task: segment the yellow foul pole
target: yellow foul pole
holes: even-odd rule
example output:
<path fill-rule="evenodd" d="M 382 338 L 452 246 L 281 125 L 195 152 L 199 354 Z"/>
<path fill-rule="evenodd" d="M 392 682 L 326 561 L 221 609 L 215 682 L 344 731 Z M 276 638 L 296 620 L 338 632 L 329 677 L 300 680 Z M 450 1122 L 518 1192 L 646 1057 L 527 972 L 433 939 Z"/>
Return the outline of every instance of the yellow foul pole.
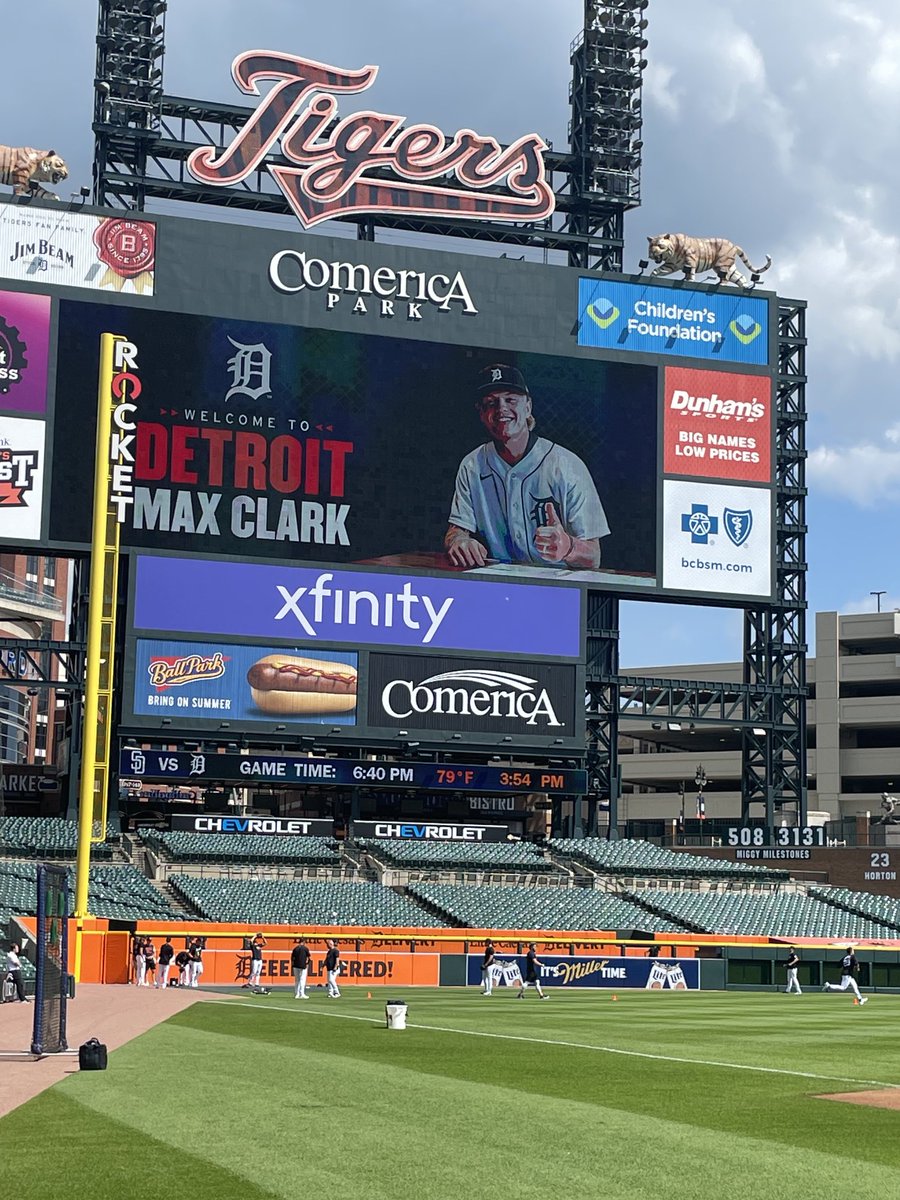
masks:
<path fill-rule="evenodd" d="M 121 377 L 122 396 L 114 395 L 116 344 L 124 339 L 104 332 L 101 337 L 95 454 L 94 498 L 88 609 L 87 647 L 80 788 L 75 900 L 76 931 L 74 973 L 80 980 L 83 924 L 88 914 L 89 879 L 91 843 L 105 839 L 110 751 L 111 747 L 115 633 L 118 579 L 119 524 L 116 510 L 110 503 L 110 478 L 122 456 L 111 452 L 112 411 L 125 399 L 126 379 Z"/>

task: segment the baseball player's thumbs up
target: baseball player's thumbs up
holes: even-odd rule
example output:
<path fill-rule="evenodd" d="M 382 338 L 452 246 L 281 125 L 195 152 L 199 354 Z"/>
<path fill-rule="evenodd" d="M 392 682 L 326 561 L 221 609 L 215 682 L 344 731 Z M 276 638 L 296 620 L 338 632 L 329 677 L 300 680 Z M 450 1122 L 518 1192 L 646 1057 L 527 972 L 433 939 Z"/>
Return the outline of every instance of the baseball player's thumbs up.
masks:
<path fill-rule="evenodd" d="M 546 508 L 546 526 L 553 527 L 553 526 L 560 527 L 563 525 L 555 509 L 555 505 L 552 501 L 547 503 Z"/>

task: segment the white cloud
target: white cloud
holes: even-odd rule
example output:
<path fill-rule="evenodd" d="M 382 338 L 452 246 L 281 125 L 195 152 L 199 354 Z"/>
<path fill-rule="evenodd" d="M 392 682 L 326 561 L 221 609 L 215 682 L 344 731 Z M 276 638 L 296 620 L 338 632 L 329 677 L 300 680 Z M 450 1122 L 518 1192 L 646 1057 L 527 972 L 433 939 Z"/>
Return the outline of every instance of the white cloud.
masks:
<path fill-rule="evenodd" d="M 875 508 L 887 501 L 900 500 L 900 449 L 888 448 L 871 443 L 861 443 L 856 445 L 838 448 L 819 446 L 810 452 L 807 462 L 807 476 L 810 486 L 850 500 L 864 508 Z M 899 441 L 893 430 L 887 432 L 892 442 Z"/>
<path fill-rule="evenodd" d="M 900 239 L 895 233 L 882 230 L 865 214 L 839 210 L 824 213 L 819 225 L 797 249 L 792 256 L 777 263 L 779 291 L 809 296 L 811 304 L 811 322 L 815 322 L 814 332 L 819 343 L 839 349 L 842 354 L 853 353 L 874 359 L 892 361 L 900 354 L 900 301 L 898 297 L 896 265 L 900 257 Z"/>
<path fill-rule="evenodd" d="M 657 60 L 649 65 L 645 73 L 643 86 L 644 94 L 648 101 L 661 109 L 666 115 L 674 118 L 679 116 L 681 109 L 681 98 L 684 90 L 672 86 L 676 71 L 674 67 Z"/>
<path fill-rule="evenodd" d="M 877 56 L 870 66 L 867 75 L 867 83 L 872 92 L 886 92 L 895 96 L 900 90 L 900 33 L 890 33 L 879 36 Z"/>

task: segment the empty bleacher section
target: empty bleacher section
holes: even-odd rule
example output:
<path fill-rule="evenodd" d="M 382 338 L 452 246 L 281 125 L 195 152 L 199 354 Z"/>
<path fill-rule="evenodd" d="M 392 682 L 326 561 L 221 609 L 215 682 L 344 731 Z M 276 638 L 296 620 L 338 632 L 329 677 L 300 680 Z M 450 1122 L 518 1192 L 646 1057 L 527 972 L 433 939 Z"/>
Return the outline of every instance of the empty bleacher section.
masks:
<path fill-rule="evenodd" d="M 0 853 L 21 858 L 61 859 L 74 858 L 76 854 L 78 826 L 76 822 L 50 817 L 0 817 Z M 92 859 L 110 859 L 113 855 L 113 846 L 108 842 L 96 843 L 92 848 Z"/>
<path fill-rule="evenodd" d="M 177 914 L 146 878 L 130 866 L 117 866 L 104 864 L 90 868 L 89 905 L 91 914 L 96 917 L 120 920 L 173 920 Z M 36 910 L 36 863 L 20 860 L 0 860 L 0 930 L 4 929 L 11 916 L 33 915 Z M 70 912 L 74 902 L 74 868 L 69 871 Z"/>
<path fill-rule="evenodd" d="M 802 937 L 848 940 L 891 937 L 891 933 L 886 926 L 866 917 L 844 911 L 811 896 L 794 892 L 779 892 L 763 895 L 751 892 L 712 892 L 647 889 L 633 894 L 633 899 L 665 917 L 681 923 L 693 931 L 751 936 Z"/>
<path fill-rule="evenodd" d="M 809 895 L 821 900 L 840 909 L 881 922 L 893 931 L 882 936 L 895 936 L 900 929 L 900 899 L 849 890 L 844 888 L 817 886 L 809 888 Z"/>
<path fill-rule="evenodd" d="M 518 873 L 552 872 L 561 870 L 542 850 L 530 843 L 518 842 L 480 843 L 425 841 L 407 841 L 391 839 L 359 838 L 355 844 L 382 862 L 404 868 L 442 871 L 453 870 Z"/>
<path fill-rule="evenodd" d="M 144 844 L 170 861 L 212 864 L 284 864 L 337 865 L 341 859 L 340 851 L 334 840 L 313 836 L 293 836 L 236 834 L 227 836 L 143 829 L 138 831 Z"/>
<path fill-rule="evenodd" d="M 410 893 L 445 915 L 448 922 L 474 928 L 507 929 L 553 929 L 576 931 L 632 929 L 660 932 L 682 931 L 684 927 L 676 920 L 651 913 L 632 899 L 620 895 L 578 888 L 490 887 L 420 882 L 409 886 Z"/>
<path fill-rule="evenodd" d="M 757 880 L 786 880 L 790 877 L 787 871 L 715 859 L 707 856 L 676 852 L 649 842 L 631 839 L 613 841 L 597 838 L 571 839 L 554 838 L 548 840 L 547 845 L 555 854 L 580 861 L 606 873 L 619 875 L 709 878 L 744 876 Z"/>
<path fill-rule="evenodd" d="M 169 881 L 175 892 L 209 920 L 260 925 L 276 924 L 342 926 L 439 926 L 445 923 L 408 898 L 371 881 L 352 882 L 320 881 L 287 882 L 271 880 L 256 881 L 208 878 L 185 875 L 172 875 Z"/>

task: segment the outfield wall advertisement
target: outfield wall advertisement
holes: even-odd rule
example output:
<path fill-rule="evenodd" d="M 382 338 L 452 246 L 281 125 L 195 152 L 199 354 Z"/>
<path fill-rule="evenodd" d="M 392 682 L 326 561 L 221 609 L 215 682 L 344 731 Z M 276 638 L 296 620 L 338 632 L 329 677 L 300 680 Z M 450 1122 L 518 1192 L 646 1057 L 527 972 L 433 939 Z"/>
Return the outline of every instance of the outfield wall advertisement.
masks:
<path fill-rule="evenodd" d="M 539 977 L 542 988 L 599 988 L 610 989 L 639 988 L 647 990 L 697 990 L 700 985 L 700 965 L 696 959 L 663 960 L 658 958 L 637 958 L 627 957 L 605 958 L 593 956 L 559 956 L 545 955 L 540 958 Z M 494 987 L 520 987 L 524 976 L 525 956 L 499 957 L 490 971 Z M 482 955 L 469 954 L 467 958 L 467 981 L 471 986 L 481 982 Z"/>

